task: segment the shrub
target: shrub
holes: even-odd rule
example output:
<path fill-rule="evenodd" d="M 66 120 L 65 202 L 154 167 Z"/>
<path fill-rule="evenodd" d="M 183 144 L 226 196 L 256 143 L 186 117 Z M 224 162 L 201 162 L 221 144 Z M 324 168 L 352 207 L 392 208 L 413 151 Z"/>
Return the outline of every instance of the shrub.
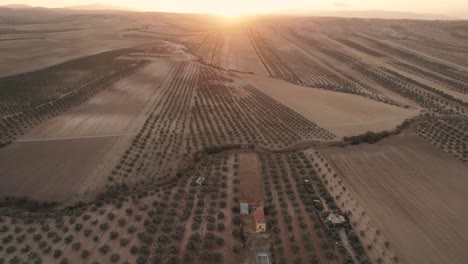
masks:
<path fill-rule="evenodd" d="M 110 232 L 109 236 L 111 240 L 115 240 L 118 236 L 118 232 L 113 231 L 111 232 Z"/>
<path fill-rule="evenodd" d="M 390 136 L 390 133 L 387 131 L 377 132 L 379 133 L 371 132 L 369 131 L 364 134 L 356 136 L 348 137 L 344 137 L 344 141 L 350 142 L 353 145 L 355 145 L 363 143 L 367 143 L 372 144 L 379 141 L 384 138 Z"/>
<path fill-rule="evenodd" d="M 129 239 L 125 238 L 122 238 L 120 241 L 120 245 L 124 247 L 128 245 L 129 243 Z"/>
<path fill-rule="evenodd" d="M 60 250 L 55 250 L 53 256 L 54 258 L 58 258 L 62 255 L 62 251 Z"/>
<path fill-rule="evenodd" d="M 109 213 L 108 212 L 107 217 L 109 220 L 113 220 L 115 218 L 115 214 L 111 213 Z"/>
<path fill-rule="evenodd" d="M 139 248 L 135 246 L 132 246 L 130 249 L 131 254 L 134 255 L 135 255 L 139 252 Z"/>
<path fill-rule="evenodd" d="M 44 246 L 43 253 L 46 254 L 47 254 L 51 252 L 52 251 L 52 247 L 50 246 L 46 246 L 45 248 Z"/>
<path fill-rule="evenodd" d="M 83 230 L 83 233 L 85 237 L 89 237 L 91 235 L 92 231 L 91 229 L 87 229 Z"/>
<path fill-rule="evenodd" d="M 31 250 L 31 246 L 29 245 L 25 245 L 21 250 L 22 253 L 26 253 L 30 251 Z"/>
<path fill-rule="evenodd" d="M 120 255 L 118 254 L 113 254 L 110 259 L 111 259 L 112 264 L 113 263 L 117 263 L 120 259 Z"/>
<path fill-rule="evenodd" d="M 69 235 L 65 237 L 64 242 L 67 244 L 71 243 L 73 239 L 73 235 Z"/>
<path fill-rule="evenodd" d="M 101 246 L 99 249 L 99 252 L 102 254 L 107 254 L 110 249 L 111 248 L 107 245 L 103 245 L 105 246 Z"/>
<path fill-rule="evenodd" d="M 76 223 L 74 227 L 75 231 L 79 232 L 77 231 L 80 231 L 83 227 L 83 225 L 79 223 L 77 223 L 77 225 Z"/>
<path fill-rule="evenodd" d="M 17 248 L 14 246 L 8 246 L 10 247 L 6 248 L 6 252 L 9 254 L 11 254 L 15 252 L 16 252 Z"/>
<path fill-rule="evenodd" d="M 90 254 L 88 250 L 83 250 L 81 253 L 81 257 L 82 259 L 86 259 L 89 255 Z"/>
<path fill-rule="evenodd" d="M 99 225 L 99 228 L 102 230 L 100 231 L 104 231 L 108 230 L 109 226 L 109 224 L 107 223 L 103 223 Z"/>
<path fill-rule="evenodd" d="M 33 240 L 36 241 L 36 242 L 41 240 L 42 239 L 42 235 L 40 234 L 36 234 L 33 236 Z"/>
<path fill-rule="evenodd" d="M 122 218 L 118 220 L 118 225 L 122 227 L 126 225 L 126 220 Z"/>

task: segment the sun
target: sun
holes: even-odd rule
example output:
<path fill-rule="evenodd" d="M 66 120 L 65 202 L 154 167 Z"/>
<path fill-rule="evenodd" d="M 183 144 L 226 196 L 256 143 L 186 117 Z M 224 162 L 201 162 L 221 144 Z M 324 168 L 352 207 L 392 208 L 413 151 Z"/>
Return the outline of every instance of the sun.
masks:
<path fill-rule="evenodd" d="M 220 11 L 217 11 L 216 14 L 220 16 L 222 16 L 228 18 L 236 18 L 241 16 L 245 14 L 244 13 L 236 11 L 237 10 L 224 10 Z"/>
<path fill-rule="evenodd" d="M 248 14 L 248 11 L 243 9 L 241 6 L 225 5 L 221 6 L 220 6 L 214 10 L 212 12 L 217 15 L 228 18 L 237 18 L 242 16 Z"/>

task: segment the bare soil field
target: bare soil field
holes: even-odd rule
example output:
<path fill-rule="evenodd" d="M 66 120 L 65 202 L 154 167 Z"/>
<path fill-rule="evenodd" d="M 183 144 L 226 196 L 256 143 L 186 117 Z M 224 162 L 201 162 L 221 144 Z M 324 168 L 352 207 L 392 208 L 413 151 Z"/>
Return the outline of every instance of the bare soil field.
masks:
<path fill-rule="evenodd" d="M 233 29 L 224 32 L 224 39 L 221 58 L 220 66 L 227 69 L 235 70 L 245 72 L 251 72 L 258 75 L 267 75 L 251 43 L 247 33 L 247 30 L 243 29 Z"/>
<path fill-rule="evenodd" d="M 263 250 L 277 263 L 358 263 L 362 264 L 431 263 L 463 263 L 467 258 L 467 190 L 468 72 L 466 58 L 468 30 L 464 21 L 424 21 L 290 17 L 250 17 L 240 23 L 230 23 L 218 17 L 206 15 L 139 12 L 70 15 L 56 9 L 50 17 L 4 17 L 5 8 L 0 8 L 0 40 L 0 62 L 0 100 L 0 263 L 122 263 L 247 263 Z M 238 202 L 264 202 L 267 230 L 258 241 L 243 231 Z M 326 219 L 332 212 L 346 219 L 338 224 Z M 364 132 L 390 130 L 398 126 L 399 135 Z M 341 137 L 354 135 L 358 138 L 343 141 Z M 25 195 L 33 200 L 14 199 Z M 38 203 L 45 200 L 59 204 Z M 271 245 L 255 244 L 261 240 Z"/>
<path fill-rule="evenodd" d="M 116 141 L 118 137 L 108 137 L 104 138 L 99 138 L 24 142 L 17 142 L 7 147 L 0 152 L 0 171 L 1 183 L 0 192 L 6 196 L 25 196 L 40 200 L 53 201 L 63 201 L 69 198 L 80 186 L 85 180 L 95 165 L 100 161 L 102 157 Z"/>
<path fill-rule="evenodd" d="M 0 76 L 8 76 L 20 73 L 28 72 L 64 62 L 73 59 L 112 50 L 131 47 L 141 44 L 149 40 L 134 38 L 124 38 L 115 33 L 109 33 L 105 31 L 89 30 L 83 30 L 81 31 L 75 31 L 68 33 L 48 33 L 45 39 L 22 41 L 8 41 L 0 42 L 0 51 L 2 63 L 0 66 Z"/>
<path fill-rule="evenodd" d="M 466 206 L 468 179 L 468 169 L 463 163 L 454 159 L 449 155 L 438 149 L 421 138 L 411 135 L 394 136 L 373 145 L 366 144 L 353 147 L 324 149 L 320 150 L 340 177 L 344 180 L 344 184 L 356 198 L 357 202 L 364 207 L 377 228 L 383 232 L 392 246 L 396 251 L 401 263 L 464 263 L 468 257 L 466 250 L 467 244 L 468 229 L 466 222 L 468 211 Z"/>
<path fill-rule="evenodd" d="M 96 137 L 105 136 L 133 135 L 137 133 L 141 125 L 143 115 L 143 110 L 153 96 L 157 96 L 159 87 L 175 63 L 171 58 L 155 58 L 152 63 L 133 75 L 121 80 L 102 92 L 92 98 L 85 103 L 61 115 L 46 121 L 37 126 L 19 139 L 19 141 L 25 141 L 45 139 L 64 138 Z"/>
<path fill-rule="evenodd" d="M 239 186 L 240 192 L 239 197 L 240 201 L 244 201 L 250 204 L 263 204 L 265 199 L 265 195 L 259 167 L 259 162 L 255 153 L 241 153 L 239 156 L 239 178 L 240 182 Z"/>
<path fill-rule="evenodd" d="M 0 66 L 0 77 L 33 71 L 74 59 L 113 50 L 135 47 L 149 43 L 158 44 L 164 43 L 164 39 L 182 37 L 187 35 L 187 31 L 175 30 L 166 25 L 172 23 L 174 18 L 169 15 L 154 20 L 151 15 L 146 16 L 142 15 L 136 16 L 132 13 L 109 16 L 102 14 L 95 14 L 57 18 L 43 21 L 37 23 L 13 25 L 0 23 L 0 28 L 4 27 L 13 29 L 2 34 L 2 38 L 30 37 L 40 39 L 32 39 L 17 41 L 0 41 L 0 58 L 2 62 Z M 161 26 L 151 27 L 151 31 L 146 28 L 155 23 Z M 136 34 L 140 34 L 145 38 L 131 37 Z M 185 20 L 180 25 L 186 25 Z M 164 34 L 171 32 L 170 36 Z M 150 33 L 145 34 L 145 30 Z M 189 34 L 196 36 L 198 34 Z"/>
<path fill-rule="evenodd" d="M 360 134 L 370 131 L 392 130 L 399 124 L 406 119 L 418 114 L 418 109 L 406 109 L 381 103 L 358 96 L 304 87 L 288 83 L 283 81 L 246 74 L 238 75 L 245 80 L 261 91 L 300 113 L 313 122 L 341 137 Z"/>
<path fill-rule="evenodd" d="M 147 116 L 147 105 L 158 99 L 159 87 L 175 63 L 171 58 L 156 58 L 152 63 L 133 75 L 121 80 L 84 103 L 56 117 L 43 122 L 28 132 L 0 153 L 9 157 L 3 160 L 1 178 L 10 180 L 11 186 L 6 184 L 2 192 L 6 195 L 17 195 L 31 197 L 37 199 L 66 201 L 83 192 L 92 192 L 99 188 L 103 187 L 105 178 L 123 153 L 135 134 L 136 135 Z M 35 187 L 39 182 L 48 189 L 45 190 Z M 32 183 L 27 180 L 33 175 L 37 175 Z M 24 167 L 18 171 L 17 166 Z M 18 189 L 10 187 L 18 185 Z M 40 158 L 34 159 L 35 154 Z M 92 175 L 93 179 L 86 179 Z M 109 153 L 115 151 L 119 153 Z"/>

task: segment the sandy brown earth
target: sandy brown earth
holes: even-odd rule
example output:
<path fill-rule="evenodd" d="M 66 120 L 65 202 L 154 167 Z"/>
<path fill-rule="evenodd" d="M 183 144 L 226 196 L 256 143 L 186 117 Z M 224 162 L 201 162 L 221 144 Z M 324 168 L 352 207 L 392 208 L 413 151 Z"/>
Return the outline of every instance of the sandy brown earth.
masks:
<path fill-rule="evenodd" d="M 393 136 L 379 143 L 341 148 L 321 148 L 324 157 L 314 150 L 305 151 L 315 163 L 306 167 L 315 169 L 340 208 L 352 211 L 351 221 L 355 232 L 366 232 L 359 237 L 367 255 L 375 262 L 381 257 L 382 263 L 465 263 L 467 258 L 467 166 L 435 147 L 441 146 L 463 158 L 468 84 L 466 62 L 468 32 L 464 22 L 391 21 L 325 18 L 258 18 L 238 26 L 224 25 L 215 19 L 192 15 L 127 13 L 122 14 L 67 17 L 30 24 L 0 24 L 0 47 L 0 77 L 30 71 L 72 59 L 105 51 L 138 46 L 138 52 L 120 57 L 121 60 L 148 60 L 150 64 L 136 73 L 119 81 L 82 104 L 46 121 L 3 116 L 1 126 L 36 126 L 23 135 L 20 129 L 14 131 L 16 141 L 0 150 L 0 195 L 29 196 L 36 199 L 71 203 L 90 194 L 120 194 L 112 203 L 129 203 L 148 195 L 150 200 L 140 224 L 152 238 L 150 257 L 162 246 L 161 260 L 171 261 L 190 252 L 198 252 L 192 262 L 199 263 L 207 245 L 197 240 L 195 251 L 187 248 L 194 233 L 208 234 L 208 223 L 226 223 L 224 233 L 211 225 L 210 230 L 226 240 L 211 251 L 229 250 L 223 263 L 230 263 L 237 257 L 231 247 L 242 243 L 231 234 L 235 227 L 231 218 L 239 213 L 232 209 L 240 200 L 261 201 L 268 193 L 272 201 L 289 208 L 278 212 L 280 229 L 274 243 L 285 245 L 286 263 L 312 261 L 315 257 L 301 244 L 299 254 L 294 254 L 291 246 L 296 243 L 287 230 L 292 229 L 296 240 L 306 230 L 317 233 L 313 243 L 321 263 L 328 261 L 313 220 L 298 218 L 307 211 L 306 204 L 295 205 L 302 182 L 292 170 L 281 177 L 281 183 L 269 194 L 269 179 L 260 176 L 258 154 L 242 153 L 235 162 L 232 156 L 218 160 L 207 170 L 179 170 L 181 165 L 190 164 L 191 154 L 205 148 L 236 144 L 251 144 L 277 149 L 314 139 L 331 140 L 372 131 L 391 130 L 407 119 L 424 112 L 433 114 L 435 118 L 452 117 L 453 126 L 426 129 L 432 144 L 414 135 Z M 91 260 L 110 261 L 96 247 L 108 241 L 108 232 L 95 228 L 102 241 L 89 247 Z M 114 240 L 110 245 L 124 256 L 121 260 L 133 261 L 144 254 L 131 255 Z M 73 261 L 80 258 L 81 252 L 59 244 Z M 284 163 L 296 168 L 287 155 L 271 163 L 272 168 Z M 113 209 L 118 216 L 133 221 L 123 208 Z M 193 180 L 199 176 L 206 177 L 205 185 L 200 187 Z M 128 236 L 134 242 L 142 243 L 141 234 Z M 329 262 L 342 262 L 346 256 L 340 254 Z M 113 224 L 111 228 L 122 232 L 125 227 Z M 183 230 L 175 230 L 173 223 L 182 223 Z M 87 244 L 90 240 L 79 235 L 78 239 Z M 94 214 L 94 205 L 83 209 Z M 17 30 L 6 34 L 5 27 Z M 54 261 L 49 253 L 44 261 Z M 253 74 L 238 74 L 233 71 L 249 72 Z M 291 216 L 289 228 L 285 216 Z M 335 247 L 329 252 L 338 253 Z"/>
<path fill-rule="evenodd" d="M 107 51 L 131 47 L 148 42 L 148 40 L 135 38 L 121 37 L 119 33 L 102 30 L 81 30 L 77 31 L 72 31 L 64 33 L 52 33 L 42 34 L 45 39 L 18 41 L 4 41 L 0 42 L 0 51 L 2 63 L 0 66 L 0 76 L 8 76 L 20 73 L 32 71 L 57 64 L 74 59 Z"/>
<path fill-rule="evenodd" d="M 23 196 L 31 197 L 42 200 L 62 201 L 70 197 L 79 187 L 84 181 L 93 168 L 100 160 L 105 153 L 116 141 L 118 137 L 108 137 L 104 138 L 75 139 L 67 140 L 38 141 L 30 142 L 18 142 L 11 145 L 0 152 L 0 168 L 1 182 L 0 191 L 2 195 Z"/>
<path fill-rule="evenodd" d="M 6 157 L 1 159 L 2 167 L 0 174 L 2 180 L 7 180 L 1 192 L 7 195 L 13 195 L 26 196 L 38 199 L 66 201 L 76 194 L 91 191 L 103 186 L 105 178 L 123 153 L 128 145 L 139 130 L 146 117 L 145 106 L 155 100 L 159 94 L 159 86 L 175 63 L 171 58 L 155 58 L 151 64 L 133 75 L 121 80 L 83 104 L 63 114 L 42 123 L 27 133 L 0 153 Z"/>
<path fill-rule="evenodd" d="M 245 72 L 250 72 L 254 73 L 258 75 L 267 75 L 249 39 L 246 29 L 232 29 L 228 30 L 224 33 L 224 39 L 222 51 L 221 60 L 220 66 L 227 69 L 235 70 Z"/>
<path fill-rule="evenodd" d="M 468 217 L 468 211 L 466 206 L 468 181 L 468 169 L 463 163 L 454 159 L 446 153 L 438 149 L 421 138 L 413 135 L 403 135 L 393 137 L 372 145 L 365 144 L 353 147 L 325 149 L 321 151 L 344 182 L 358 202 L 364 207 L 377 228 L 381 230 L 396 251 L 401 263 L 465 263 L 468 257 L 466 249 L 468 245 L 468 228 L 466 224 Z"/>
<path fill-rule="evenodd" d="M 246 74 L 238 75 L 258 89 L 303 115 L 311 121 L 341 137 L 360 134 L 370 131 L 376 131 L 389 130 L 393 129 L 404 120 L 418 114 L 418 109 L 406 109 L 381 103 L 358 96 L 305 87 L 292 84 L 283 81 Z"/>
<path fill-rule="evenodd" d="M 140 115 L 145 106 L 155 94 L 158 90 L 159 86 L 175 63 L 171 58 L 155 58 L 151 64 L 133 75 L 121 80 L 83 104 L 61 115 L 44 122 L 30 131 L 18 140 L 20 141 L 41 140 L 41 139 L 94 137 L 128 135 L 133 135 L 138 132 L 141 119 Z"/>
<path fill-rule="evenodd" d="M 0 76 L 8 76 L 20 73 L 29 72 L 65 62 L 74 59 L 113 50 L 136 47 L 150 43 L 154 45 L 163 43 L 168 38 L 197 36 L 201 32 L 186 32 L 168 26 L 173 20 L 170 16 L 160 17 L 156 21 L 149 16 L 126 14 L 109 16 L 96 14 L 97 15 L 88 15 L 50 19 L 37 23 L 13 25 L 0 23 L 0 29 L 7 28 L 17 30 L 10 33 L 1 34 L 0 38 L 30 37 L 35 39 L 29 39 L 18 41 L 0 41 L 0 58 L 2 62 L 0 66 Z M 172 35 L 166 35 L 169 31 Z M 155 25 L 150 27 L 150 23 Z"/>
<path fill-rule="evenodd" d="M 257 203 L 263 204 L 265 197 L 262 179 L 260 173 L 259 162 L 255 153 L 240 153 L 239 156 L 239 178 L 240 182 L 239 187 L 240 190 L 239 199 L 250 204 L 259 204 Z"/>

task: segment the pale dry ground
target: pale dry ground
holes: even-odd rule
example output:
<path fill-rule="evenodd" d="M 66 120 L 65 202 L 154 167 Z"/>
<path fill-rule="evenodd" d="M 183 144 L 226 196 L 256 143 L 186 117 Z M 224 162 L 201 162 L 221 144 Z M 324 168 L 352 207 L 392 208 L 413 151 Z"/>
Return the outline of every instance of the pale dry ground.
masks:
<path fill-rule="evenodd" d="M 398 43 L 387 41 L 383 41 L 381 42 L 400 49 L 404 51 L 408 51 L 417 55 L 418 55 L 423 58 L 429 58 L 430 60 L 450 66 L 456 69 L 460 69 L 464 71 L 468 71 L 468 67 L 454 63 L 450 61 L 445 58 L 439 58 L 435 56 L 433 54 L 422 52 L 420 48 L 414 48 L 416 47 L 409 48 L 405 46 Z"/>
<path fill-rule="evenodd" d="M 239 197 L 240 201 L 245 201 L 249 203 L 264 202 L 265 197 L 262 179 L 260 172 L 260 168 L 258 159 L 256 153 L 239 153 L 239 179 L 240 183 L 239 187 L 240 191 L 240 195 Z"/>
<path fill-rule="evenodd" d="M 357 203 L 353 196 L 343 183 L 341 176 L 337 175 L 335 171 L 330 166 L 327 160 L 315 149 L 308 149 L 305 152 L 313 162 L 314 169 L 320 174 L 317 175 L 321 178 L 330 194 L 334 197 L 336 203 L 342 212 L 349 212 L 349 220 L 355 234 L 359 234 L 359 238 L 360 242 L 364 248 L 370 245 L 373 247 L 365 251 L 367 257 L 369 257 L 372 263 L 378 263 L 377 259 L 381 259 L 381 264 L 391 264 L 396 262 L 394 257 L 398 258 L 395 254 L 392 245 L 386 246 L 384 242 L 388 241 L 382 231 L 377 229 L 368 215 L 361 205 Z M 324 201 L 322 201 L 326 211 L 328 207 Z M 360 235 L 363 230 L 364 235 Z"/>
<path fill-rule="evenodd" d="M 279 101 L 310 120 L 319 126 L 328 130 L 340 137 L 362 134 L 368 131 L 375 131 L 392 130 L 406 119 L 413 117 L 419 113 L 418 109 L 411 108 L 407 109 L 386 104 L 355 95 L 328 91 L 316 88 L 310 88 L 292 84 L 284 81 L 263 77 L 246 74 L 238 74 L 238 76 L 266 94 Z"/>
<path fill-rule="evenodd" d="M 386 67 L 390 68 L 396 72 L 397 72 L 408 77 L 421 83 L 429 86 L 439 90 L 445 93 L 463 101 L 464 102 L 468 103 L 468 94 L 464 94 L 453 90 L 444 86 L 444 85 L 438 83 L 432 80 L 427 79 L 401 70 L 395 67 L 389 66 Z"/>
<path fill-rule="evenodd" d="M 381 58 L 377 58 L 346 46 L 342 46 L 341 49 L 346 51 L 347 54 L 353 54 L 358 57 L 360 57 L 367 63 L 371 63 L 376 66 L 388 68 L 402 75 L 414 80 L 418 82 L 439 90 L 456 98 L 460 99 L 465 102 L 468 102 L 468 94 L 464 94 L 453 90 L 445 86 L 430 79 L 423 78 L 414 74 L 409 73 L 397 68 L 390 64 L 389 65 L 385 57 Z M 404 102 L 406 104 L 415 106 L 415 103 L 396 94 L 386 89 L 374 84 L 371 80 L 364 80 L 367 78 L 358 79 L 363 80 L 370 85 L 380 92 L 384 93 L 388 97 L 396 101 Z M 353 39 L 351 40 L 363 46 L 367 45 Z M 438 75 L 437 73 L 427 69 L 425 70 L 431 73 Z M 356 78 L 358 73 L 350 71 Z M 415 67 L 418 66 L 411 63 L 407 63 Z M 327 39 L 336 43 L 337 42 L 328 38 Z M 450 77 L 444 76 L 446 78 L 451 79 Z"/>
<path fill-rule="evenodd" d="M 247 34 L 247 30 L 241 29 L 233 29 L 225 31 L 224 35 L 224 39 L 221 57 L 221 67 L 228 69 L 240 71 L 245 72 L 251 72 L 256 74 L 265 76 L 267 75 L 264 68 L 259 59 Z"/>
<path fill-rule="evenodd" d="M 32 197 L 39 200 L 46 200 L 61 201 L 65 199 L 75 192 L 83 182 L 88 174 L 99 161 L 106 152 L 114 143 L 119 137 L 78 139 L 59 141 L 17 142 L 5 148 L 0 151 L 0 193 L 4 196 L 25 196 Z"/>
<path fill-rule="evenodd" d="M 0 151 L 1 161 L 0 179 L 8 183 L 2 185 L 1 194 L 29 196 L 38 199 L 48 199 L 62 201 L 67 201 L 78 193 L 91 192 L 103 187 L 106 178 L 127 147 L 133 137 L 142 125 L 148 112 L 145 106 L 157 100 L 160 91 L 159 86 L 163 81 L 175 62 L 170 58 L 156 58 L 150 65 L 134 74 L 116 83 L 81 105 L 42 123 L 24 135 L 11 145 Z"/>
<path fill-rule="evenodd" d="M 94 137 L 120 135 L 131 135 L 137 133 L 139 129 L 138 123 L 140 123 L 139 116 L 142 110 L 156 91 L 174 64 L 174 61 L 170 58 L 155 58 L 151 64 L 134 74 L 118 82 L 81 105 L 61 115 L 46 121 L 35 127 L 24 136 L 19 139 L 19 141 L 62 139 L 71 138 Z"/>
<path fill-rule="evenodd" d="M 2 62 L 0 65 L 0 76 L 6 76 L 33 71 L 74 59 L 113 50 L 132 47 L 149 41 L 148 39 L 128 38 L 122 37 L 119 33 L 114 30 L 98 29 L 84 30 L 42 34 L 26 34 L 21 36 L 31 35 L 44 37 L 46 39 L 15 41 L 4 41 L 0 42 L 0 59 Z M 155 42 L 158 39 L 154 38 Z"/>
<path fill-rule="evenodd" d="M 462 163 L 419 137 L 412 135 L 401 135 L 392 137 L 372 145 L 366 144 L 341 148 L 325 149 L 321 151 L 340 177 L 344 179 L 344 184 L 351 192 L 359 204 L 363 206 L 377 228 L 384 233 L 400 259 L 400 263 L 449 263 L 458 264 L 465 263 L 468 258 L 468 224 L 468 208 L 466 204 L 468 197 L 468 168 Z"/>

